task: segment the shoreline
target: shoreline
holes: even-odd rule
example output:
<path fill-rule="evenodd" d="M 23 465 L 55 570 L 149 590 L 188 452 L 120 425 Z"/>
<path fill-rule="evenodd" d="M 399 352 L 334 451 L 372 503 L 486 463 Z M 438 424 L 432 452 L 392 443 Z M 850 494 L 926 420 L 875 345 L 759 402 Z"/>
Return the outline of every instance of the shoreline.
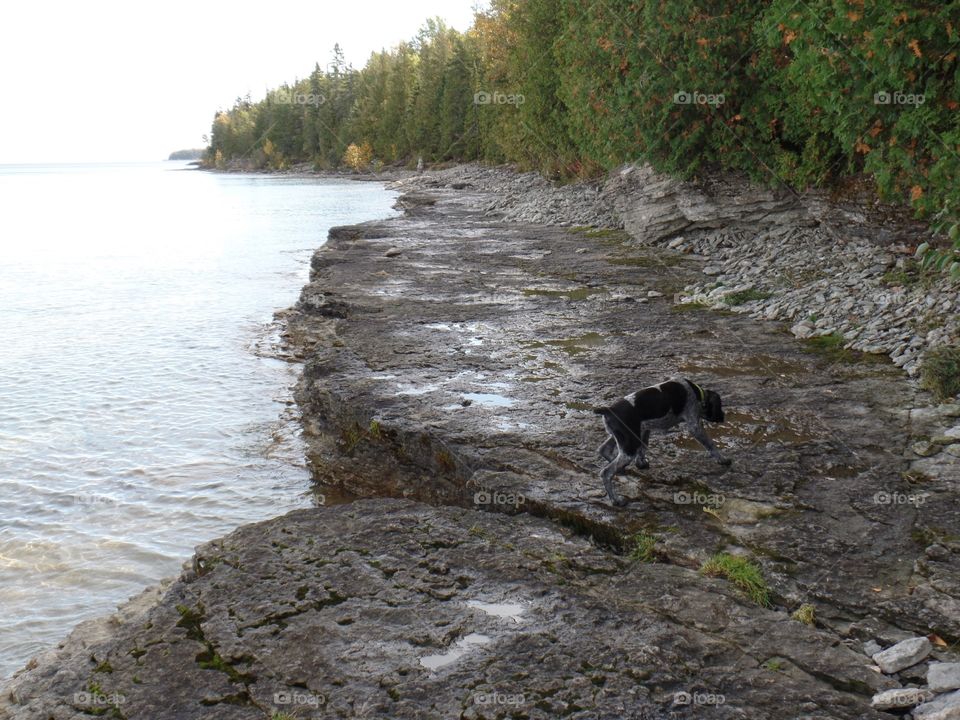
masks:
<path fill-rule="evenodd" d="M 600 187 L 584 201 L 578 189 L 541 190 L 518 176 L 481 181 L 469 175 L 490 172 L 468 166 L 408 179 L 404 217 L 333 229 L 313 258 L 311 278 L 287 324 L 288 337 L 308 359 L 298 390 L 314 477 L 362 496 L 408 497 L 431 505 L 392 500 L 359 501 L 370 518 L 368 552 L 394 560 L 403 575 L 417 564 L 390 547 L 410 534 L 412 518 L 438 524 L 453 543 L 479 542 L 494 559 L 480 583 L 487 601 L 509 600 L 509 586 L 496 578 L 515 558 L 502 537 L 504 522 L 514 543 L 534 531 L 544 537 L 531 572 L 560 600 L 557 578 L 573 586 L 571 614 L 584 616 L 560 642 L 572 650 L 585 634 L 593 651 L 604 655 L 618 641 L 645 647 L 678 636 L 702 658 L 717 639 L 758 657 L 779 657 L 794 676 L 774 679 L 775 689 L 732 692 L 722 665 L 662 678 L 655 667 L 681 657 L 635 655 L 634 663 L 660 691 L 632 698 L 649 715 L 670 711 L 672 692 L 727 690 L 726 702 L 759 718 L 776 716 L 776 697 L 803 703 L 806 693 L 819 693 L 818 708 L 845 717 L 887 717 L 867 708 L 871 693 L 894 686 L 855 645 L 869 640 L 888 645 L 926 629 L 956 639 L 956 542 L 936 532 L 948 524 L 957 467 L 947 452 L 925 460 L 910 453 L 910 440 L 957 423 L 953 408 L 924 410 L 923 396 L 885 365 L 840 363 L 805 353 L 793 339 L 751 318 L 674 305 L 671 298 L 702 282 L 703 260 L 610 232 L 573 226 L 610 212 L 613 203 Z M 620 513 L 603 502 L 591 461 L 594 437 L 585 406 L 635 378 L 676 370 L 675 353 L 696 377 L 708 377 L 735 398 L 732 429 L 718 437 L 739 453 L 734 477 L 717 471 L 686 446 L 659 439 L 654 481 L 627 479 L 633 507 Z M 236 717 L 270 717 L 268 689 L 286 687 L 261 663 L 269 638 L 249 660 L 223 606 L 195 622 L 175 608 L 187 595 L 196 600 L 221 580 L 238 593 L 271 600 L 266 574 L 251 587 L 230 571 L 234 549 L 222 538 L 205 544 L 163 601 L 145 610 L 185 631 L 163 643 L 210 643 L 223 666 L 192 670 L 215 672 L 224 713 L 241 686 L 247 695 Z M 138 673 L 116 661 L 137 635 L 135 617 L 106 624 L 127 634 L 119 645 L 109 635 L 67 640 L 73 678 L 48 671 L 55 658 L 37 661 L 26 684 L 52 701 L 93 675 L 83 656 L 94 646 L 123 679 Z M 387 653 L 395 695 L 364 685 L 352 663 L 343 676 L 362 685 L 378 716 L 405 717 L 445 690 L 409 673 L 417 655 Z M 758 609 L 721 581 L 703 578 L 695 571 L 717 546 L 756 557 L 769 581 L 773 609 Z M 292 619 L 318 612 L 326 629 L 345 617 L 361 618 L 355 639 L 346 630 L 333 633 L 354 652 L 375 637 L 379 624 L 362 620 L 364 604 L 346 615 L 335 609 L 351 602 L 350 581 L 330 569 L 316 578 L 329 594 L 317 607 L 292 604 Z M 612 576 L 643 598 L 643 606 L 622 608 L 614 596 L 605 597 L 642 629 L 591 637 L 589 600 Z M 303 510 L 236 530 L 262 553 L 299 523 L 336 523 L 347 534 L 352 506 Z M 743 627 L 702 627 L 705 618 L 680 612 L 641 589 L 655 578 L 659 588 L 750 619 Z M 870 505 L 875 490 L 910 495 L 915 489 L 900 473 L 929 472 L 927 505 Z M 588 539 L 627 551 L 642 533 L 654 538 L 653 564 L 631 565 Z M 358 708 L 317 678 L 303 676 L 304 689 L 346 718 Z M 461 613 L 450 620 L 458 630 L 452 637 L 413 623 L 440 655 L 478 619 Z M 427 617 L 466 589 L 430 586 L 428 573 L 419 592 Z M 551 678 L 536 669 L 534 684 L 489 688 L 492 693 L 545 697 Z M 789 620 L 789 613 L 806 601 L 817 607 L 817 630 Z M 512 648 L 503 663 L 530 667 L 498 624 L 490 637 Z M 518 223 L 531 212 L 568 218 L 567 227 Z M 324 561 L 329 551 L 297 543 L 296 563 Z M 908 578 L 885 557 L 912 557 L 923 565 Z M 623 668 L 602 665 L 605 682 L 625 693 Z M 517 577 L 511 581 L 534 609 L 538 585 Z M 725 498 L 715 506 L 677 503 L 683 493 Z M 437 576 L 467 572 L 464 557 L 454 554 Z M 776 647 L 755 646 L 751 622 L 776 641 Z M 370 567 L 350 554 L 350 572 L 364 576 Z M 856 550 L 864 529 L 876 529 L 869 549 Z M 515 502 L 477 503 L 478 491 Z M 513 196 L 493 188 L 503 180 L 513 185 Z M 818 578 L 829 565 L 843 580 Z M 910 536 L 915 528 L 929 541 L 920 547 Z M 211 679 L 186 692 L 209 693 Z M 442 544 L 426 551 L 426 558 L 446 552 Z M 809 537 L 809 523 L 821 524 L 820 535 Z M 404 603 L 414 591 L 393 589 Z M 370 565 L 388 586 L 393 577 Z M 571 424 L 590 437 L 571 436 Z M 258 690 L 264 672 L 274 679 Z M 879 597 L 871 588 L 885 577 Z M 509 378 L 508 387 L 485 387 Z"/>

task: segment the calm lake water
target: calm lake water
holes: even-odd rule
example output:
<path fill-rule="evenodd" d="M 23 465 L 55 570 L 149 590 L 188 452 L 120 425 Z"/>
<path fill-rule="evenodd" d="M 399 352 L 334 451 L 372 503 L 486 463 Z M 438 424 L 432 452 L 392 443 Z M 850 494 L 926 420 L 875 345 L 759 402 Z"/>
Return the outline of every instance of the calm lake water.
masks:
<path fill-rule="evenodd" d="M 195 545 L 239 526 L 313 503 L 290 390 L 300 368 L 270 357 L 276 338 L 273 311 L 292 305 L 306 280 L 312 251 L 325 241 L 328 227 L 391 215 L 395 196 L 377 183 L 211 174 L 187 169 L 183 162 L 127 165 L 0 166 L 0 609 L 0 679 L 9 675 L 33 655 L 59 642 L 78 621 L 106 613 L 148 584 L 176 573 Z"/>

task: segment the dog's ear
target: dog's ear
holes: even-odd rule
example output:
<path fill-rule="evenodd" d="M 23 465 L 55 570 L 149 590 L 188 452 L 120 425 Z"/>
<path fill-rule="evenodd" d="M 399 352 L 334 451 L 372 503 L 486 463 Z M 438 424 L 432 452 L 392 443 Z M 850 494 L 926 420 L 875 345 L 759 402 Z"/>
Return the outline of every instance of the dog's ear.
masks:
<path fill-rule="evenodd" d="M 722 407 L 722 403 L 719 394 L 713 391 L 706 391 L 706 409 L 705 416 L 708 421 L 720 423 L 724 422 L 724 413 Z"/>

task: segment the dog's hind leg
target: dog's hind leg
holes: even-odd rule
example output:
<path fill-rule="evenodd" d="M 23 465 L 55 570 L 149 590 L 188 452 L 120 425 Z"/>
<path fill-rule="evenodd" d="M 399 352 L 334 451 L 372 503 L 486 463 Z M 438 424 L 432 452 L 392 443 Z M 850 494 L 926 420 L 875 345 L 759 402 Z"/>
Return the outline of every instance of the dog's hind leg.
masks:
<path fill-rule="evenodd" d="M 649 468 L 649 463 L 645 456 L 648 446 L 650 431 L 646 426 L 642 426 L 640 434 L 640 445 L 637 456 L 636 463 L 636 467 L 641 470 Z"/>
<path fill-rule="evenodd" d="M 723 457 L 710 439 L 699 421 L 687 423 L 687 427 L 692 436 L 705 448 L 716 461 L 722 465 L 730 465 L 732 461 Z"/>
<path fill-rule="evenodd" d="M 619 452 L 616 458 L 607 465 L 601 472 L 601 477 L 603 481 L 605 490 L 612 503 L 617 506 L 622 506 L 626 504 L 626 501 L 618 495 L 614 487 L 614 476 L 625 468 L 634 460 L 636 456 L 625 453 L 622 448 L 619 448 Z"/>
<path fill-rule="evenodd" d="M 598 454 L 605 460 L 609 462 L 615 458 L 617 454 L 617 447 L 615 438 L 611 435 L 607 439 L 598 449 Z"/>

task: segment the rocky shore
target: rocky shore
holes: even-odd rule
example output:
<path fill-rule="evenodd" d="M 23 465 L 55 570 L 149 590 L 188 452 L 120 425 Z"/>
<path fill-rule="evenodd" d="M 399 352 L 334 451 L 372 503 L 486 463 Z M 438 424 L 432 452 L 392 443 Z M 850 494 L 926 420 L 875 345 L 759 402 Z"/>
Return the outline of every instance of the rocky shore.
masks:
<path fill-rule="evenodd" d="M 935 404 L 893 363 L 872 361 L 874 353 L 835 355 L 794 337 L 817 277 L 791 283 L 778 268 L 809 252 L 830 258 L 869 242 L 878 260 L 908 237 L 879 237 L 867 222 L 838 248 L 782 241 L 776 256 L 744 266 L 740 241 L 723 240 L 735 217 L 764 231 L 826 232 L 792 197 L 702 194 L 633 168 L 599 185 L 556 188 L 534 177 L 469 166 L 404 179 L 401 218 L 333 229 L 296 307 L 286 318 L 291 347 L 306 363 L 298 389 L 312 470 L 320 483 L 366 500 L 302 511 L 246 527 L 202 547 L 175 582 L 95 626 L 80 627 L 59 649 L 33 663 L 2 692 L 0 718 L 77 718 L 109 713 L 125 718 L 783 718 L 960 717 L 957 641 L 960 637 L 960 452 L 960 404 Z M 728 423 L 708 429 L 734 465 L 721 468 L 678 433 L 653 439 L 650 469 L 618 481 L 630 505 L 614 509 L 602 492 L 596 448 L 604 438 L 592 406 L 677 373 L 718 391 L 725 399 Z M 747 284 L 780 293 L 712 310 L 727 290 Z M 768 321 L 770 301 L 779 302 L 788 324 Z M 843 329 L 819 316 L 809 335 Z M 844 210 L 825 203 L 819 212 L 833 224 Z M 872 281 L 858 276 L 845 292 L 858 293 Z M 880 324 L 874 345 L 894 339 Z M 941 341 L 928 333 L 916 349 Z"/>

